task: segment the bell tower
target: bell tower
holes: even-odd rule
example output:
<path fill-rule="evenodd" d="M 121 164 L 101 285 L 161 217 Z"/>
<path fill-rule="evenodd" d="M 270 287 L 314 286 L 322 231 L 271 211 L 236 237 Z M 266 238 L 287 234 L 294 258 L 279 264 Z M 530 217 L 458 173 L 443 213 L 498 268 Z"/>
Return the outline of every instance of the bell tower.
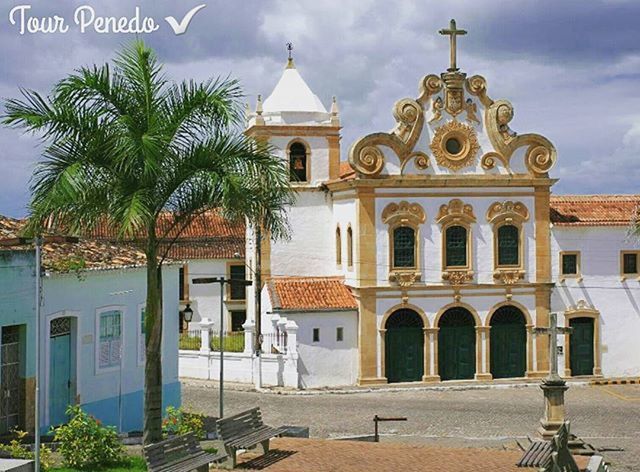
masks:
<path fill-rule="evenodd" d="M 263 103 L 262 96 L 258 95 L 255 111 L 247 109 L 247 135 L 267 141 L 275 148 L 282 159 L 286 161 L 294 186 L 304 188 L 317 188 L 327 181 L 338 178 L 340 161 L 340 123 L 338 105 L 334 96 L 329 112 L 301 76 L 294 62 L 292 43 L 287 43 L 288 58 L 283 73 L 273 90 Z"/>

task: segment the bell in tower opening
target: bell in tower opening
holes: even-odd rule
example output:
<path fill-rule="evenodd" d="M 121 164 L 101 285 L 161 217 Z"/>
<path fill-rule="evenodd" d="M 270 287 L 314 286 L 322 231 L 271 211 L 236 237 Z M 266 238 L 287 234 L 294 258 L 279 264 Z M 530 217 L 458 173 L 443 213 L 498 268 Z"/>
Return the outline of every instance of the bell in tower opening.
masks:
<path fill-rule="evenodd" d="M 302 143 L 296 142 L 289 147 L 289 158 L 291 181 L 296 182 L 308 182 L 307 171 L 307 155 L 306 148 Z"/>

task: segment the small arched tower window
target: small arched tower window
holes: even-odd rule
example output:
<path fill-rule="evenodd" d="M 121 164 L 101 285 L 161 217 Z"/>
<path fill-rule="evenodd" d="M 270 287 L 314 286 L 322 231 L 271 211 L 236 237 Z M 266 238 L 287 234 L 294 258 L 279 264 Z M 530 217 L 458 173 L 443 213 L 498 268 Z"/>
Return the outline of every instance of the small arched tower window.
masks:
<path fill-rule="evenodd" d="M 341 231 L 339 226 L 337 226 L 335 234 L 336 254 L 336 263 L 339 267 L 342 263 L 342 250 L 341 235 Z"/>
<path fill-rule="evenodd" d="M 347 230 L 347 263 L 348 267 L 352 267 L 353 265 L 353 235 L 352 228 L 349 226 Z"/>
<path fill-rule="evenodd" d="M 413 228 L 406 226 L 401 226 L 393 229 L 393 268 L 416 268 L 416 257 L 415 231 Z"/>
<path fill-rule="evenodd" d="M 308 161 L 307 150 L 304 144 L 297 142 L 290 144 L 289 151 L 290 181 L 294 182 L 308 182 Z"/>

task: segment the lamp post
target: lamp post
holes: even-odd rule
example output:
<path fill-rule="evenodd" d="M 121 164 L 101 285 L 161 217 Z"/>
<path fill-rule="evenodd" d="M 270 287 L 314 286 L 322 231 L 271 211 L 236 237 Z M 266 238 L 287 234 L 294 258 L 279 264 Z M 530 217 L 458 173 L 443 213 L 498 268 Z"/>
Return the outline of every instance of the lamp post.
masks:
<path fill-rule="evenodd" d="M 43 237 L 38 235 L 33 238 L 20 237 L 10 238 L 0 240 L 0 247 L 9 247 L 33 244 L 35 245 L 35 318 L 34 337 L 35 347 L 34 351 L 35 359 L 35 371 L 34 388 L 35 392 L 34 413 L 34 461 L 35 463 L 34 472 L 40 472 L 40 444 L 41 440 L 39 414 L 40 416 L 40 372 L 41 368 L 40 355 L 40 324 L 42 300 L 42 245 L 45 243 L 77 243 L 80 238 L 68 236 L 47 236 Z"/>
<path fill-rule="evenodd" d="M 188 325 L 192 320 L 193 314 L 193 310 L 190 306 L 190 303 L 187 303 L 185 309 L 180 312 L 182 314 L 182 318 L 187 324 L 187 332 L 188 330 Z M 181 334 L 183 332 L 182 327 L 182 323 L 180 323 L 180 330 Z"/>
<path fill-rule="evenodd" d="M 224 284 L 239 284 L 246 287 L 252 285 L 252 281 L 248 280 L 227 279 L 224 277 L 207 277 L 203 278 L 193 278 L 193 284 L 205 284 L 220 283 L 220 323 L 219 327 L 220 333 L 220 345 L 219 349 L 220 357 L 219 382 L 219 418 L 223 418 L 224 404 L 223 399 L 224 379 L 224 306 L 223 302 L 224 296 Z"/>

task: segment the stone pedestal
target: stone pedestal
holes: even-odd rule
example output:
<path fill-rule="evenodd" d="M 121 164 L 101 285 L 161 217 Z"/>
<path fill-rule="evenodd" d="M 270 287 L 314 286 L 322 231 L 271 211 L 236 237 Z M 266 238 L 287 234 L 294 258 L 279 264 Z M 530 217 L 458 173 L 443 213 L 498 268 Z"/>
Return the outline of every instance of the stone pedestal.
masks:
<path fill-rule="evenodd" d="M 565 381 L 560 378 L 552 379 L 544 379 L 540 387 L 544 393 L 545 411 L 544 416 L 540 421 L 541 426 L 538 431 L 542 438 L 549 441 L 564 423 L 565 419 L 565 413 L 564 394 L 568 387 Z"/>

